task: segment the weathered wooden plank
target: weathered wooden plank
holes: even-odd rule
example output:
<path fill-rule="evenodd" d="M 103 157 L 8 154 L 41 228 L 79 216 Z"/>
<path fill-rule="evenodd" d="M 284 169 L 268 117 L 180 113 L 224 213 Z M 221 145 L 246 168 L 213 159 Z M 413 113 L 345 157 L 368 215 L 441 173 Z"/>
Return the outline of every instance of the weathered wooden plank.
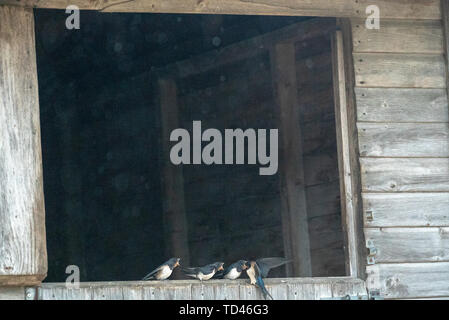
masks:
<path fill-rule="evenodd" d="M 364 213 L 371 212 L 372 219 L 367 219 L 365 214 L 365 227 L 405 227 L 436 226 L 449 227 L 449 193 L 441 193 L 366 193 L 362 194 L 364 206 Z"/>
<path fill-rule="evenodd" d="M 141 286 L 128 286 L 122 288 L 123 299 L 126 300 L 142 300 L 143 298 L 143 287 Z"/>
<path fill-rule="evenodd" d="M 122 300 L 124 299 L 123 292 L 123 288 L 120 286 L 108 286 L 100 287 L 98 286 L 93 288 L 92 295 L 92 299 L 95 300 Z"/>
<path fill-rule="evenodd" d="M 34 30 L 33 10 L 16 7 L 0 6 L 0 134 L 1 138 L 0 143 L 0 285 L 30 285 L 37 284 L 47 275 L 47 262 L 42 165 L 37 73 Z"/>
<path fill-rule="evenodd" d="M 442 55 L 414 54 L 367 53 L 354 53 L 354 59 L 356 79 L 356 86 L 361 87 L 396 87 L 419 88 L 446 88 L 446 82 L 445 63 Z"/>
<path fill-rule="evenodd" d="M 352 24 L 353 28 L 353 44 L 354 52 L 360 53 L 364 52 L 395 53 L 428 53 L 439 54 L 443 53 L 443 38 L 441 21 L 437 20 L 430 21 L 408 20 L 388 20 L 381 18 L 379 30 L 365 28 L 365 19 L 361 20 L 354 20 Z"/>
<path fill-rule="evenodd" d="M 381 19 L 399 18 L 408 19 L 424 19 L 439 20 L 441 17 L 441 13 L 439 7 L 439 0 L 423 0 L 414 1 L 416 0 L 395 1 L 387 0 L 377 0 L 374 2 L 371 0 L 357 0 L 356 2 L 361 7 L 357 10 L 360 10 L 359 14 L 363 14 L 362 18 L 366 18 L 366 8 L 373 4 L 379 7 L 380 11 Z"/>
<path fill-rule="evenodd" d="M 332 284 L 332 297 L 339 297 L 354 296 L 352 297 L 359 296 L 366 296 L 367 294 L 366 286 L 364 281 L 360 279 L 357 279 L 353 281 L 337 281 L 333 283 Z"/>
<path fill-rule="evenodd" d="M 449 191 L 449 158 L 412 158 L 408 159 L 402 158 L 360 158 L 361 167 L 363 192 L 445 192 Z"/>
<path fill-rule="evenodd" d="M 358 123 L 359 135 L 359 148 L 361 156 L 372 157 L 449 157 L 449 123 L 416 124 L 414 123 Z"/>
<path fill-rule="evenodd" d="M 375 257 L 376 263 L 389 263 L 412 262 L 432 262 L 449 261 L 449 228 L 431 228 L 433 227 L 417 228 L 365 228 L 365 236 L 367 241 L 372 241 L 373 245 L 377 250 Z"/>
<path fill-rule="evenodd" d="M 254 286 L 247 283 L 245 284 L 240 284 L 239 289 L 240 287 L 240 290 L 239 295 L 241 300 L 263 300 L 264 298 L 260 290 Z"/>
<path fill-rule="evenodd" d="M 224 1 L 218 0 L 201 1 L 193 0 L 136 0 L 132 1 L 114 0 L 101 0 L 97 1 L 85 0 L 49 0 L 45 1 L 33 0 L 0 0 L 0 4 L 7 4 L 41 8 L 54 8 L 65 9 L 69 4 L 77 5 L 80 9 L 110 12 L 141 12 L 164 13 L 188 13 L 266 15 L 309 16 L 366 17 L 365 9 L 373 3 L 368 0 L 355 1 L 351 0 L 270 0 L 228 0 Z M 379 0 L 375 2 L 380 8 L 383 17 L 388 18 L 438 19 L 441 17 L 439 9 L 439 0 L 405 0 L 394 2 L 387 0 Z"/>
<path fill-rule="evenodd" d="M 172 164 L 169 158 L 170 151 L 169 146 L 170 137 L 172 130 L 177 129 L 179 121 L 178 115 L 177 87 L 174 79 L 159 79 L 158 82 L 159 87 L 161 120 L 162 125 L 162 142 L 164 158 L 163 164 L 163 171 L 161 176 L 164 194 L 164 200 L 163 204 L 164 210 L 164 232 L 166 241 L 167 255 L 181 258 L 184 264 L 189 264 L 188 234 L 187 221 L 185 211 L 183 168 Z"/>
<path fill-rule="evenodd" d="M 449 122 L 449 112 L 447 94 L 445 89 L 395 88 L 355 88 L 357 103 L 357 111 L 358 121 L 379 122 Z"/>
<path fill-rule="evenodd" d="M 259 288 L 249 284 L 248 279 L 233 280 L 212 280 L 201 283 L 194 280 L 175 280 L 146 282 L 142 281 L 124 282 L 90 282 L 80 283 L 80 289 L 72 289 L 66 288 L 65 283 L 43 283 L 38 288 L 38 300 L 86 299 L 104 299 L 111 298 L 156 300 L 157 299 L 196 299 L 215 299 L 219 300 L 232 299 L 264 299 Z M 299 278 L 281 279 L 271 278 L 265 279 L 266 287 L 276 300 L 283 299 L 319 299 L 334 296 L 341 296 L 362 294 L 366 292 L 363 280 L 347 277 L 315 278 Z"/>
<path fill-rule="evenodd" d="M 288 296 L 288 300 L 314 300 L 315 298 L 315 285 L 312 283 L 306 283 L 302 284 L 296 283 L 287 283 Z"/>
<path fill-rule="evenodd" d="M 240 289 L 239 284 L 234 282 L 235 281 L 226 281 L 225 283 L 221 285 L 221 287 L 216 290 L 215 295 L 215 299 L 218 300 L 239 300 L 240 298 Z"/>
<path fill-rule="evenodd" d="M 353 135 L 355 127 L 353 121 L 355 119 L 353 94 L 352 90 L 353 86 L 352 69 L 348 69 L 350 64 L 352 68 L 352 62 L 349 56 L 352 51 L 348 45 L 350 38 L 349 27 L 347 24 L 343 26 L 343 31 L 337 31 L 332 38 L 332 58 L 334 86 L 334 99 L 337 140 L 338 162 L 340 181 L 340 197 L 342 212 L 345 241 L 346 269 L 348 274 L 355 277 L 360 277 L 360 257 L 357 245 L 361 242 L 357 240 L 358 235 L 357 231 L 359 223 L 359 219 L 356 213 L 358 206 L 358 187 L 359 182 L 358 167 L 354 166 L 354 157 L 359 153 L 356 150 L 356 139 Z"/>
<path fill-rule="evenodd" d="M 440 8 L 442 16 L 443 39 L 443 50 L 445 63 L 446 79 L 446 84 L 447 94 L 449 97 L 449 2 L 446 0 L 440 0 L 441 4 Z"/>
<path fill-rule="evenodd" d="M 297 88 L 296 71 L 292 66 L 296 63 L 294 42 L 278 43 L 271 53 L 273 72 L 273 86 L 279 108 L 279 127 L 283 157 L 281 154 L 280 172 L 282 173 L 281 184 L 282 222 L 284 233 L 287 257 L 293 259 L 293 276 L 312 276 L 312 271 L 310 253 L 310 244 L 307 220 L 307 204 L 305 192 L 305 184 L 303 150 L 303 134 L 299 122 L 299 117 Z"/>
<path fill-rule="evenodd" d="M 89 300 L 93 299 L 93 291 L 88 287 L 81 287 L 78 289 L 65 287 L 63 284 L 59 284 L 59 286 L 50 286 L 38 287 L 37 291 L 38 295 L 37 299 L 40 300 Z"/>
<path fill-rule="evenodd" d="M 23 287 L 0 287 L 0 300 L 25 300 L 25 288 Z"/>
<path fill-rule="evenodd" d="M 392 298 L 423 297 L 449 296 L 449 262 L 436 262 L 434 263 L 413 263 L 383 264 L 375 265 L 367 267 L 367 275 L 368 273 L 367 284 L 369 290 L 380 290 L 380 295 L 387 299 Z"/>
<path fill-rule="evenodd" d="M 190 300 L 192 297 L 192 284 L 180 284 L 174 281 L 171 281 L 165 284 L 151 284 L 143 286 L 143 300 L 181 300 L 185 299 Z M 199 300 L 199 297 L 195 298 Z"/>
<path fill-rule="evenodd" d="M 220 290 L 224 290 L 222 286 L 216 283 L 205 285 L 201 283 L 196 283 L 192 285 L 191 289 L 191 293 L 192 297 L 196 297 L 196 299 L 201 300 L 215 300 L 216 298 L 217 292 Z"/>

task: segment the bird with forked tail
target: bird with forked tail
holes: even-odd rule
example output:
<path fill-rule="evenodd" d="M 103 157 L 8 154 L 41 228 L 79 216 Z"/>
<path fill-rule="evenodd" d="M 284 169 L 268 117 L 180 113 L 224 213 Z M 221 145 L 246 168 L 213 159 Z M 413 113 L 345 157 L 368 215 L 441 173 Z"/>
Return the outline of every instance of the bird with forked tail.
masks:
<path fill-rule="evenodd" d="M 218 271 L 215 275 L 214 278 L 220 278 L 224 279 L 233 280 L 237 279 L 241 276 L 242 272 L 248 268 L 246 260 L 240 260 L 236 262 L 227 267 L 224 271 L 220 273 Z"/>
<path fill-rule="evenodd" d="M 212 278 L 215 274 L 215 273 L 219 271 L 224 270 L 223 265 L 225 264 L 222 262 L 215 262 L 215 263 L 207 265 L 202 267 L 182 268 L 182 270 L 187 276 L 195 278 L 200 280 L 201 281 L 208 280 Z"/>
<path fill-rule="evenodd" d="M 260 288 L 262 292 L 265 299 L 269 296 L 273 301 L 273 298 L 266 288 L 264 283 L 263 278 L 266 278 L 269 272 L 273 268 L 278 267 L 287 264 L 292 261 L 285 258 L 272 257 L 274 258 L 263 258 L 255 260 L 252 260 L 247 263 L 247 269 L 246 271 L 250 279 L 251 284 L 256 286 Z"/>
<path fill-rule="evenodd" d="M 167 261 L 161 265 L 145 276 L 142 280 L 164 280 L 168 279 L 171 275 L 174 269 L 178 266 L 180 266 L 180 258 L 172 258 Z"/>

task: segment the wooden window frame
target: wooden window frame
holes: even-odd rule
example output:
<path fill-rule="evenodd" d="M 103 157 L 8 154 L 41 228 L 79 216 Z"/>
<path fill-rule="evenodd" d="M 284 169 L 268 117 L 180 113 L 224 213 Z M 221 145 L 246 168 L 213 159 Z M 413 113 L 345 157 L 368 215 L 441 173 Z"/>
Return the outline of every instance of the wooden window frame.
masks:
<path fill-rule="evenodd" d="M 336 127 L 346 129 L 338 132 L 338 147 L 342 202 L 342 214 L 347 244 L 346 249 L 347 276 L 338 279 L 352 281 L 365 281 L 365 244 L 363 238 L 363 224 L 360 181 L 360 167 L 358 161 L 358 148 L 354 88 L 354 74 L 352 58 L 352 34 L 349 17 L 364 17 L 364 13 L 360 9 L 364 6 L 366 1 L 350 2 L 339 1 L 331 2 L 324 0 L 314 1 L 313 7 L 300 1 L 292 1 L 293 7 L 274 6 L 271 8 L 263 4 L 256 4 L 252 5 L 238 0 L 224 1 L 214 0 L 208 1 L 174 0 L 169 2 L 157 1 L 139 1 L 127 2 L 119 1 L 115 3 L 103 6 L 101 0 L 96 2 L 80 0 L 72 1 L 56 0 L 45 2 L 34 0 L 29 0 L 18 2 L 14 0 L 0 0 L 0 5 L 40 8 L 65 8 L 69 4 L 76 4 L 82 9 L 91 9 L 108 12 L 148 12 L 181 13 L 236 14 L 309 16 L 328 17 L 340 17 L 339 22 L 340 29 L 332 39 L 334 76 L 339 82 L 334 82 L 336 115 L 338 119 Z M 35 286 L 40 282 L 41 276 L 28 275 L 17 279 L 12 284 L 23 286 Z M 39 214 L 29 217 L 32 220 L 38 218 L 38 227 L 45 232 L 43 225 L 45 221 L 43 208 L 39 208 Z M 39 259 L 39 269 L 46 273 L 47 265 L 46 251 Z M 42 173 L 37 172 L 37 187 L 43 194 Z M 3 280 L 7 275 L 0 275 L 0 286 L 10 285 L 11 283 Z M 289 279 L 306 285 L 310 279 Z M 435 12 L 427 12 L 428 17 L 434 17 Z M 38 238 L 45 243 L 45 233 Z M 326 281 L 333 285 L 331 278 L 322 278 Z M 42 168 L 42 163 L 38 162 L 36 166 Z M 38 297 L 35 291 L 30 297 Z M 30 134 L 36 135 L 30 127 Z M 37 76 L 33 85 L 37 86 Z M 38 106 L 38 102 L 34 100 L 34 106 Z M 116 281 L 115 285 L 124 285 Z M 83 285 L 90 287 L 89 282 Z M 33 66 L 37 75 L 37 68 Z"/>

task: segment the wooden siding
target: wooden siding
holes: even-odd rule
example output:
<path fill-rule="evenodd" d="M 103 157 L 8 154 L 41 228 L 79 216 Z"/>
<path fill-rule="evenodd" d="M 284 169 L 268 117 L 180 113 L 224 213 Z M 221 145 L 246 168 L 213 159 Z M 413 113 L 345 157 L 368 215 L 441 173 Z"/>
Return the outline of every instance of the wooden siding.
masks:
<path fill-rule="evenodd" d="M 38 283 L 47 275 L 47 262 L 43 184 L 37 72 L 34 32 L 34 18 L 32 9 L 0 6 L 0 162 L 0 285 L 30 285 Z"/>
<path fill-rule="evenodd" d="M 126 300 L 130 299 L 143 300 L 263 300 L 260 290 L 249 284 L 247 280 L 240 280 L 212 280 L 203 282 L 184 280 L 173 280 L 162 282 L 157 281 L 119 282 L 99 282 L 81 283 L 79 288 L 66 288 L 64 283 L 44 283 L 37 288 L 37 300 L 90 300 L 94 299 L 107 300 Z M 356 296 L 366 296 L 366 290 L 364 281 L 345 277 L 338 278 L 265 279 L 266 287 L 275 300 L 287 299 L 292 300 L 315 300 L 342 297 L 347 295 Z"/>
<path fill-rule="evenodd" d="M 355 95 L 357 106 L 357 123 L 360 153 L 364 223 L 364 232 L 367 243 L 376 249 L 374 257 L 375 264 L 367 266 L 367 285 L 370 290 L 380 290 L 381 295 L 388 299 L 423 298 L 449 298 L 449 236 L 449 112 L 446 88 L 446 66 L 443 53 L 443 31 L 441 21 L 391 20 L 381 20 L 381 30 L 367 30 L 361 20 L 352 19 L 354 68 L 356 79 Z"/>
<path fill-rule="evenodd" d="M 33 0 L 0 0 L 0 4 L 6 4 L 42 8 L 55 8 L 64 9 L 69 5 L 77 5 L 80 9 L 91 10 L 96 10 L 104 12 L 142 12 L 167 13 L 239 14 L 256 15 L 286 15 L 309 16 L 354 17 L 366 17 L 365 11 L 368 6 L 373 4 L 371 0 L 275 0 L 209 0 L 205 1 L 191 0 L 136 0 L 132 1 L 114 0 L 101 0 L 97 1 L 87 0 L 49 0 L 45 1 Z M 399 1 L 383 0 L 378 0 L 374 3 L 380 8 L 381 13 L 384 18 L 395 18 L 440 19 L 439 0 L 403 0 Z"/>

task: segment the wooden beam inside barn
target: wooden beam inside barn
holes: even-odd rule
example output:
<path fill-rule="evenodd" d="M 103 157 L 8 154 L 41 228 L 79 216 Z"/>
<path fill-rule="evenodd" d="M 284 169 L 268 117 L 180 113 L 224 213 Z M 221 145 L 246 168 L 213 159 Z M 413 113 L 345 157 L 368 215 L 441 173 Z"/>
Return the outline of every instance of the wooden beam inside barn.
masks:
<path fill-rule="evenodd" d="M 372 0 L 224 0 L 136 0 L 132 1 L 114 0 L 101 0 L 97 1 L 87 0 L 49 0 L 45 1 L 33 0 L 0 0 L 0 4 L 52 9 L 64 9 L 70 5 L 76 5 L 83 10 L 95 10 L 105 12 L 139 12 L 162 13 L 189 13 L 212 14 L 269 15 L 334 17 L 366 17 L 366 8 L 370 5 L 374 4 Z M 421 19 L 440 19 L 439 0 L 404 0 L 400 1 L 378 0 L 374 2 L 380 8 L 383 18 L 391 18 L 406 19 L 410 18 Z"/>
<path fill-rule="evenodd" d="M 32 10 L 18 7 L 0 6 L 0 148 L 0 285 L 36 285 L 47 275 L 47 262 L 43 184 L 38 88 L 34 30 L 34 18 Z"/>
<path fill-rule="evenodd" d="M 158 83 L 159 85 L 160 105 L 162 125 L 163 165 L 163 169 L 162 182 L 164 194 L 164 230 L 166 242 L 166 253 L 168 257 L 180 257 L 183 265 L 189 265 L 189 260 L 188 234 L 184 198 L 184 183 L 182 166 L 176 166 L 172 164 L 169 157 L 170 151 L 169 144 L 171 131 L 179 127 L 178 112 L 177 89 L 176 83 L 174 79 L 166 78 L 168 79 L 159 79 Z"/>
<path fill-rule="evenodd" d="M 294 42 L 278 43 L 271 52 L 274 88 L 277 96 L 280 123 L 279 124 L 281 140 L 281 161 L 280 165 L 281 179 L 282 221 L 284 232 L 284 245 L 287 256 L 293 259 L 293 275 L 304 277 L 312 275 L 309 232 L 308 227 L 307 200 L 305 190 L 303 143 L 303 137 L 299 123 L 300 113 L 297 92 L 296 68 L 291 67 L 296 65 L 295 48 Z"/>

